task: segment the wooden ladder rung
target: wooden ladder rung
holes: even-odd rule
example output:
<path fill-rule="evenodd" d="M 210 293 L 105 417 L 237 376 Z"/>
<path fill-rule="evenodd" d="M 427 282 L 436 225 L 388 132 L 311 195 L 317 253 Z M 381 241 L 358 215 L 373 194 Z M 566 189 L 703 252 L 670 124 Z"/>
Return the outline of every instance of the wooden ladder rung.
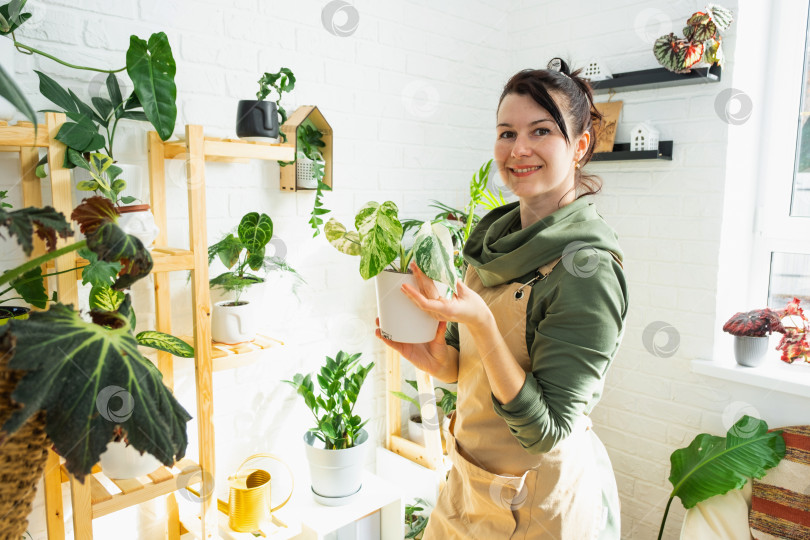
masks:
<path fill-rule="evenodd" d="M 129 479 L 109 479 L 125 494 L 131 493 L 138 490 L 143 489 L 144 485 L 136 478 Z"/>
<path fill-rule="evenodd" d="M 160 467 L 153 472 L 148 474 L 148 476 L 153 482 L 158 483 L 173 478 L 174 475 L 167 469 L 164 467 Z"/>
<path fill-rule="evenodd" d="M 112 495 L 106 489 L 99 481 L 95 476 L 89 475 L 88 477 L 90 482 L 91 488 L 91 497 L 92 505 L 102 501 L 106 501 L 111 499 Z"/>

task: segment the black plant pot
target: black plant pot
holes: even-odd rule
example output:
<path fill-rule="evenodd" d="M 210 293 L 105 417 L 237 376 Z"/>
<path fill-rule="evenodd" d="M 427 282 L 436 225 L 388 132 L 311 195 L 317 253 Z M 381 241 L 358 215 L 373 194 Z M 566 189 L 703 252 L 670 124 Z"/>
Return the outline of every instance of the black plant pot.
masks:
<path fill-rule="evenodd" d="M 0 308 L 0 326 L 7 324 L 10 319 L 27 319 L 31 308 L 15 306 L 4 306 Z"/>
<path fill-rule="evenodd" d="M 271 101 L 245 100 L 240 100 L 237 109 L 236 130 L 237 136 L 241 138 L 250 137 L 256 137 L 277 138 L 279 135 L 278 114 L 276 104 Z"/>

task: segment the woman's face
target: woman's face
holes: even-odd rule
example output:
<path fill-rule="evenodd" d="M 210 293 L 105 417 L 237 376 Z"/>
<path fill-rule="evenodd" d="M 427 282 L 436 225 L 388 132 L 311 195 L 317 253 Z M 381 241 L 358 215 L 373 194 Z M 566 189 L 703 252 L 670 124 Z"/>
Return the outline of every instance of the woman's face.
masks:
<path fill-rule="evenodd" d="M 582 157 L 587 149 L 590 136 L 587 132 L 575 140 L 567 123 L 567 130 L 573 141 L 568 143 L 548 111 L 535 102 L 530 96 L 512 93 L 505 96 L 498 111 L 497 120 L 497 137 L 494 150 L 495 160 L 505 185 L 518 197 L 529 200 L 553 197 L 555 203 L 574 187 L 574 162 Z"/>

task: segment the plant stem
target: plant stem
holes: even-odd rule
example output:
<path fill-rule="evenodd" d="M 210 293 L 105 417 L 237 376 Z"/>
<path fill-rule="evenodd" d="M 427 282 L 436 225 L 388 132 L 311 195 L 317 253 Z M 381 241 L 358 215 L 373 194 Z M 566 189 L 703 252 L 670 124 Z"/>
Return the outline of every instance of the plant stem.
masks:
<path fill-rule="evenodd" d="M 16 268 L 0 275 L 0 285 L 10 282 L 19 275 L 23 274 L 47 262 L 65 254 L 78 250 L 86 246 L 86 240 L 82 240 L 68 245 L 31 260 Z"/>
<path fill-rule="evenodd" d="M 74 69 L 94 71 L 104 73 L 117 73 L 126 70 L 126 66 L 116 70 L 107 70 L 71 64 L 61 60 L 49 54 L 27 45 L 25 45 L 17 41 L 13 32 L 12 37 L 15 48 L 20 52 L 24 54 L 38 54 L 48 58 L 61 64 Z"/>
<path fill-rule="evenodd" d="M 664 530 L 665 524 L 670 506 L 674 498 L 674 496 L 670 496 L 670 497 L 666 506 L 658 536 L 658 540 L 661 540 Z"/>

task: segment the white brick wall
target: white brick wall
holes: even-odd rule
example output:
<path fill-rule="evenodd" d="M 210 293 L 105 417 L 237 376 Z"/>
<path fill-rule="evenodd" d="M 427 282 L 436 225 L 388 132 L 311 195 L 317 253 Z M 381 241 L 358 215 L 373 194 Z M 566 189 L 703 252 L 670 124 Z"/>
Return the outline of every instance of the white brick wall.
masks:
<path fill-rule="evenodd" d="M 334 128 L 334 191 L 324 198 L 336 217 L 348 221 L 366 200 L 394 200 L 406 217 L 428 217 L 430 198 L 461 207 L 466 201 L 469 177 L 491 154 L 495 103 L 507 78 L 518 69 L 544 66 L 551 56 L 564 56 L 575 68 L 597 56 L 614 72 L 658 67 L 650 51 L 656 35 L 680 30 L 686 17 L 703 5 L 692 1 L 513 0 L 508 6 L 494 0 L 451 0 L 432 5 L 425 1 L 356 1 L 361 24 L 353 35 L 339 38 L 324 30 L 320 17 L 324 2 L 252 0 L 218 2 L 141 0 L 126 2 L 31 0 L 36 19 L 18 38 L 70 61 L 98 66 L 122 67 L 130 33 L 167 32 L 178 64 L 178 135 L 186 123 L 200 123 L 211 135 L 231 136 L 237 100 L 253 97 L 260 73 L 290 66 L 297 76 L 296 90 L 283 102 L 290 113 L 298 105 L 316 103 Z M 722 84 L 619 93 L 625 104 L 616 140 L 627 142 L 632 125 L 650 119 L 675 146 L 674 161 L 589 164 L 605 181 L 598 208 L 618 232 L 625 253 L 631 305 L 624 342 L 593 418 L 614 463 L 622 500 L 623 539 L 645 539 L 656 534 L 669 491 L 669 454 L 701 432 L 724 433 L 726 417 L 748 406 L 775 427 L 798 418 L 779 411 L 806 410 L 809 400 L 697 376 L 688 369 L 691 358 L 710 357 L 714 343 L 719 249 L 729 128 L 713 112 L 716 93 L 732 84 L 735 26 L 723 42 L 729 57 Z M 313 195 L 280 193 L 277 164 L 210 164 L 206 167 L 208 235 L 211 242 L 235 226 L 243 213 L 256 209 L 271 215 L 290 262 L 308 282 L 295 299 L 285 281 L 267 288 L 264 330 L 287 341 L 287 351 L 247 368 L 216 375 L 218 485 L 247 452 L 266 450 L 282 453 L 298 466 L 301 424 L 309 422 L 308 413 L 280 380 L 317 367 L 323 357 L 343 348 L 365 352 L 366 361 L 384 362 L 383 350 L 371 335 L 376 308 L 373 285 L 359 278 L 356 260 L 335 252 L 321 237 L 313 239 L 307 222 Z M 71 70 L 45 59 L 15 54 L 14 72 L 38 109 L 51 105 L 38 95 L 35 69 L 41 69 L 86 98 L 92 74 Z M 182 161 L 167 164 L 171 245 L 186 246 L 188 234 Z M 656 358 L 642 344 L 642 332 L 649 323 L 661 320 L 677 328 L 681 340 L 675 356 Z M 379 441 L 385 411 L 382 370 L 377 370 L 360 405 Z M 131 123 L 120 128 L 115 150 L 122 157 L 146 165 L 143 125 Z M 172 276 L 173 321 L 176 333 L 190 332 L 189 297 L 185 276 Z M 0 156 L 0 189 L 11 189 L 11 202 L 19 207 L 18 174 L 13 156 Z M 191 366 L 178 361 L 177 393 L 195 416 Z M 684 509 L 676 502 L 670 512 L 665 538 L 677 538 Z M 9 267 L 21 260 L 14 247 L 5 241 L 0 250 L 0 266 Z M 141 326 L 153 322 L 147 294 L 139 294 Z"/>

